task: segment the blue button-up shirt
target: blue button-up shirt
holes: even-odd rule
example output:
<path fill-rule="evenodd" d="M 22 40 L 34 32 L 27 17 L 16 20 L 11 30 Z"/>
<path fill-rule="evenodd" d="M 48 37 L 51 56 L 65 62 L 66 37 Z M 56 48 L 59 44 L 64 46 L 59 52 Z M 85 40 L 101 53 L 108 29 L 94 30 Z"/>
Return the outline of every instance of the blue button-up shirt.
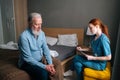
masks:
<path fill-rule="evenodd" d="M 51 58 L 49 49 L 47 45 L 45 35 L 43 31 L 41 30 L 37 38 L 36 39 L 30 28 L 27 28 L 20 36 L 18 43 L 20 52 L 19 60 L 18 64 L 20 68 L 24 62 L 27 62 L 29 64 L 38 66 L 45 69 L 46 65 L 40 62 L 44 54 L 45 58 L 46 57 L 48 64 L 52 64 L 52 60 Z"/>

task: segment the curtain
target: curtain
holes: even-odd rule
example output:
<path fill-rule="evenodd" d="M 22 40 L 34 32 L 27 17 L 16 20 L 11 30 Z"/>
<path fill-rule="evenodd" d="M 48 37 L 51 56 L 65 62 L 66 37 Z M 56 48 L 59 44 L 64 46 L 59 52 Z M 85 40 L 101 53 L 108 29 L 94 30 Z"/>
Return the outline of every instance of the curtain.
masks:
<path fill-rule="evenodd" d="M 3 34 L 3 39 L 5 44 L 6 43 L 10 41 L 15 41 L 16 37 L 15 39 L 15 28 L 14 17 L 15 19 L 14 12 L 14 0 L 0 0 L 1 12 L 1 18 L 2 26 L 3 32 L 2 30 Z"/>
<path fill-rule="evenodd" d="M 117 41 L 115 54 L 114 63 L 112 70 L 112 79 L 110 80 L 116 80 L 120 79 L 120 24 L 119 22 L 119 27 Z"/>

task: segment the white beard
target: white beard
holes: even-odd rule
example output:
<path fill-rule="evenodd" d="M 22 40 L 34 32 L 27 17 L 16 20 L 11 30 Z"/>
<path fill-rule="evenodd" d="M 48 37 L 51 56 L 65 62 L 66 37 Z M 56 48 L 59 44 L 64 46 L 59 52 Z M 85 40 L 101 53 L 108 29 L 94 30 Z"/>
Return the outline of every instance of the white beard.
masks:
<path fill-rule="evenodd" d="M 32 33 L 36 36 L 38 36 L 40 32 L 41 31 L 38 31 L 32 30 Z"/>

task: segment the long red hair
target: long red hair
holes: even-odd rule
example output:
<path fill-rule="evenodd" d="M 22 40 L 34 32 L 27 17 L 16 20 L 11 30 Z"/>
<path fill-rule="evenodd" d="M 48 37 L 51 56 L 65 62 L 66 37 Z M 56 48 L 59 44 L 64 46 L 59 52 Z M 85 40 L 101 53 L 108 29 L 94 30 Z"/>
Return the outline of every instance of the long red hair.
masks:
<path fill-rule="evenodd" d="M 103 24 L 101 20 L 97 18 L 92 19 L 89 23 L 89 24 L 93 24 L 94 26 L 99 25 L 103 33 L 109 38 L 110 38 L 108 31 L 108 27 L 107 26 Z"/>

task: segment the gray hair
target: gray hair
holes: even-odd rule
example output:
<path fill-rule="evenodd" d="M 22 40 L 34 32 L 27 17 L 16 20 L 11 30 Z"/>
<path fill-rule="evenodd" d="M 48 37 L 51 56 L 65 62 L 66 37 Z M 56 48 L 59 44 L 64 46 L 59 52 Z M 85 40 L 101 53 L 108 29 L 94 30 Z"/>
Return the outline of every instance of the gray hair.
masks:
<path fill-rule="evenodd" d="M 28 17 L 28 22 L 31 23 L 32 19 L 36 17 L 40 18 L 39 17 L 41 18 L 41 14 L 39 13 L 33 12 L 35 13 L 31 13 Z"/>

